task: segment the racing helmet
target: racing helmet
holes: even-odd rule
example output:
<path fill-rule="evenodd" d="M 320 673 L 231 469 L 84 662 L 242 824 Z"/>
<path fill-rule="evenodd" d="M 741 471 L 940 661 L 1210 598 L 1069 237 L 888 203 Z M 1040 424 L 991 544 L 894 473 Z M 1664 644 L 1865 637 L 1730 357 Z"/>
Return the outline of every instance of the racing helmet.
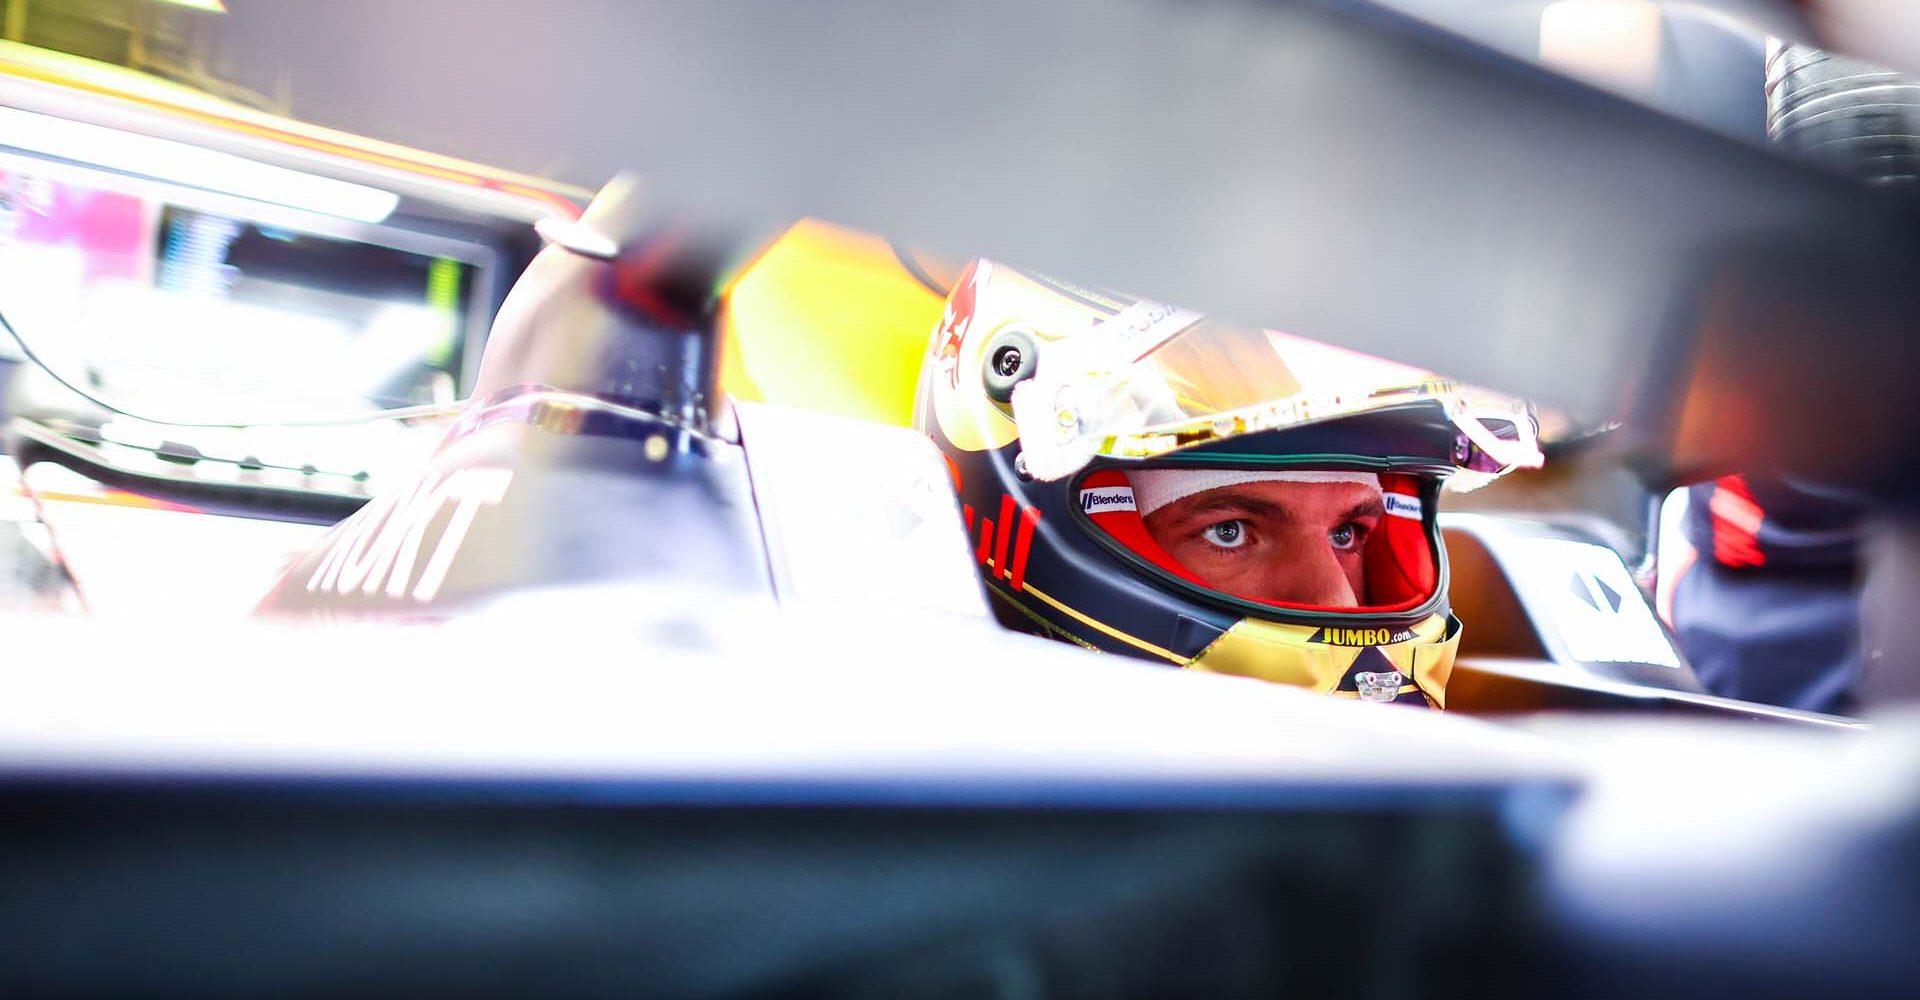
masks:
<path fill-rule="evenodd" d="M 1436 508 L 1441 487 L 1472 488 L 1515 468 L 1541 465 L 1535 417 L 1520 401 L 1449 382 L 1428 372 L 1279 332 L 1231 325 L 1174 306 L 1073 285 L 986 259 L 962 271 L 931 338 L 915 404 L 915 419 L 947 459 L 975 560 L 998 618 L 1011 628 L 1188 669 L 1253 677 L 1347 698 L 1441 708 L 1462 625 L 1451 613 Z"/>

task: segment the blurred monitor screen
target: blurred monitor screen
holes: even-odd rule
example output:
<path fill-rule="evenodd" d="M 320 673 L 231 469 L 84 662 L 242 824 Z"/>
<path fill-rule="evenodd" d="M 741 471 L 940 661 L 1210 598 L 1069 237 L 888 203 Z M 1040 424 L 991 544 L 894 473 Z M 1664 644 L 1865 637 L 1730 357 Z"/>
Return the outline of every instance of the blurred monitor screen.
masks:
<path fill-rule="evenodd" d="M 196 399 L 208 418 L 296 418 L 453 400 L 463 383 L 467 342 L 480 313 L 475 292 L 484 256 L 455 241 L 394 226 L 351 222 L 29 157 L 0 155 L 0 307 L 39 355 L 70 380 L 130 401 Z"/>

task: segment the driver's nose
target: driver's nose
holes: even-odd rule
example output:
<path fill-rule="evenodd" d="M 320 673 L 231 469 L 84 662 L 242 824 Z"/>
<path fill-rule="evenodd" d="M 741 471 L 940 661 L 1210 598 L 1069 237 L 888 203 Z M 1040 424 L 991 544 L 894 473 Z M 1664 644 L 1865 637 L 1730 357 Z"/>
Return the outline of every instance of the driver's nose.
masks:
<path fill-rule="evenodd" d="M 1344 568 L 1329 547 L 1320 545 L 1289 553 L 1287 558 L 1274 560 L 1262 578 L 1262 599 L 1284 603 L 1344 607 L 1352 607 L 1358 604 L 1354 590 Z"/>

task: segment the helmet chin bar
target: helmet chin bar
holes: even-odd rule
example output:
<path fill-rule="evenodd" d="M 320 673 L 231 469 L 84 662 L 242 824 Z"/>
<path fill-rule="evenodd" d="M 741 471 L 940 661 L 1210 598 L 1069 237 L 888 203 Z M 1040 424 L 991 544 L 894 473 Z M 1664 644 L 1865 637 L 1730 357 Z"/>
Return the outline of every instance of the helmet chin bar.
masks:
<path fill-rule="evenodd" d="M 1295 626 L 1246 618 L 1215 640 L 1188 665 L 1188 669 L 1210 673 L 1247 677 L 1335 696 L 1373 702 L 1423 703 L 1444 710 L 1446 689 L 1461 634 L 1460 622 L 1450 614 L 1438 613 L 1394 635 L 1389 642 L 1342 644 L 1347 637 L 1328 633 L 1371 631 L 1363 629 L 1333 629 Z"/>

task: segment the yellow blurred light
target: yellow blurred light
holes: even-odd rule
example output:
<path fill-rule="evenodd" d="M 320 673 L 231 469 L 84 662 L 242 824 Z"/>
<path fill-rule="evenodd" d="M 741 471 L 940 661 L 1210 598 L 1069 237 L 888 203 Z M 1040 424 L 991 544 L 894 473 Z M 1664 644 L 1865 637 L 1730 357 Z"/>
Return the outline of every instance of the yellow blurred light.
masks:
<path fill-rule="evenodd" d="M 726 292 L 721 381 L 730 396 L 908 427 L 927 343 L 946 301 L 907 272 L 885 239 L 807 219 L 791 228 L 746 269 Z"/>

